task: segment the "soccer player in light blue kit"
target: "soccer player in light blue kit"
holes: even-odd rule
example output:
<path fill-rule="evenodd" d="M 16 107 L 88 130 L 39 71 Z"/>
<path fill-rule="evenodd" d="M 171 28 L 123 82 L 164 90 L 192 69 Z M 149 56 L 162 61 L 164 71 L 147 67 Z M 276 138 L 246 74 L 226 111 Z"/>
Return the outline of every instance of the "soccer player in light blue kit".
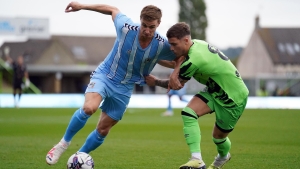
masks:
<path fill-rule="evenodd" d="M 149 74 L 157 63 L 167 67 L 174 67 L 175 54 L 171 51 L 167 40 L 156 32 L 161 20 L 162 14 L 161 10 L 155 6 L 149 5 L 143 8 L 140 15 L 141 24 L 135 24 L 132 20 L 122 13 L 115 7 L 103 4 L 93 5 L 81 4 L 77 2 L 72 2 L 66 7 L 66 12 L 73 12 L 81 10 L 89 10 L 112 16 L 117 35 L 113 48 L 105 59 L 96 69 L 91 75 L 91 78 L 85 93 L 85 101 L 82 108 L 76 110 L 71 119 L 63 137 L 46 155 L 46 162 L 50 165 L 56 164 L 61 155 L 68 147 L 73 137 L 85 124 L 91 115 L 95 113 L 99 107 L 100 103 L 102 102 L 101 106 L 102 112 L 98 123 L 96 129 L 89 134 L 84 144 L 78 151 L 81 152 L 89 153 L 101 145 L 112 127 L 122 118 L 130 99 L 135 84 L 145 85 L 145 81 L 144 76 L 150 75 Z"/>

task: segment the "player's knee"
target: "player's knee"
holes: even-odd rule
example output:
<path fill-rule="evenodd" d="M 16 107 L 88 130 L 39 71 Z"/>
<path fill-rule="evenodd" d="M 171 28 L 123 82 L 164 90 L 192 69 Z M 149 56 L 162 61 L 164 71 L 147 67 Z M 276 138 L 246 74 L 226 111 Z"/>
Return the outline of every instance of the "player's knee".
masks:
<path fill-rule="evenodd" d="M 218 126 L 216 123 L 212 134 L 213 138 L 220 139 L 226 138 L 228 135 L 233 129 L 228 129 L 230 130 L 223 129 L 219 126 Z"/>
<path fill-rule="evenodd" d="M 87 115 L 91 115 L 95 113 L 97 111 L 98 107 L 93 106 L 89 104 L 84 104 L 83 109 L 83 110 Z"/>

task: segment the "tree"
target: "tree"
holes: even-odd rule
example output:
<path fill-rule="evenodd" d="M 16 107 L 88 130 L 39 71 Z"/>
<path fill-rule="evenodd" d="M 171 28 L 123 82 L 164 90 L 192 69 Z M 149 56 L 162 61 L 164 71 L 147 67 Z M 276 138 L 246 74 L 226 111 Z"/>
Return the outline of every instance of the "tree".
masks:
<path fill-rule="evenodd" d="M 193 39 L 197 39 L 206 40 L 206 28 L 208 23 L 207 22 L 207 18 L 205 13 L 206 9 L 206 5 L 204 1 L 205 0 L 179 0 L 180 7 L 179 16 L 179 22 L 185 22 L 190 25 L 191 31 L 191 35 Z"/>

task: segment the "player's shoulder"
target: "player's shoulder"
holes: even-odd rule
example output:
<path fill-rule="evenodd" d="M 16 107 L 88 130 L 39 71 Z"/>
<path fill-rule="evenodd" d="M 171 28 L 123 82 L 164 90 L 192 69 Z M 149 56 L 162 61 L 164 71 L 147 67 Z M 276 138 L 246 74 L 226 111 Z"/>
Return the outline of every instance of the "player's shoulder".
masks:
<path fill-rule="evenodd" d="M 124 29 L 130 30 L 137 31 L 140 24 L 134 23 L 131 18 L 130 18 L 124 14 L 120 12 L 116 15 L 114 22 L 117 23 L 118 26 Z"/>
<path fill-rule="evenodd" d="M 139 25 L 133 23 L 127 22 L 125 22 L 123 26 L 124 28 L 130 30 L 134 31 L 138 31 L 139 27 Z"/>
<path fill-rule="evenodd" d="M 194 39 L 192 40 L 193 44 L 190 48 L 189 51 L 189 55 L 199 55 L 199 53 L 203 53 L 203 51 L 207 51 L 209 46 L 209 43 L 205 41 L 196 39 Z"/>
<path fill-rule="evenodd" d="M 157 33 L 155 35 L 155 39 L 158 41 L 162 42 L 166 42 L 167 41 L 166 38 Z"/>
<path fill-rule="evenodd" d="M 194 41 L 192 42 L 198 46 L 199 45 L 201 45 L 205 46 L 209 45 L 209 43 L 203 40 L 195 39 L 191 40 Z"/>
<path fill-rule="evenodd" d="M 167 39 L 163 36 L 156 32 L 154 36 L 154 39 L 160 42 L 167 43 L 168 43 Z"/>

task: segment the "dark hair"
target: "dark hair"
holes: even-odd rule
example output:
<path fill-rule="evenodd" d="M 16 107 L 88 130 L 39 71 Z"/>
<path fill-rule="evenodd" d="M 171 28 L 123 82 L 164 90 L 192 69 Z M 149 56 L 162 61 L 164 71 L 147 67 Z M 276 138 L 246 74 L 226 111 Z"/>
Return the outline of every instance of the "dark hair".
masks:
<path fill-rule="evenodd" d="M 147 5 L 149 6 L 145 6 L 142 10 L 140 15 L 140 19 L 144 19 L 148 21 L 158 20 L 159 23 L 161 21 L 162 13 L 161 9 L 153 5 Z"/>
<path fill-rule="evenodd" d="M 189 36 L 191 35 L 190 28 L 188 24 L 184 22 L 181 22 L 177 23 L 168 29 L 167 34 L 166 33 L 167 38 L 171 38 L 176 37 L 178 39 L 180 39 L 188 35 Z"/>

